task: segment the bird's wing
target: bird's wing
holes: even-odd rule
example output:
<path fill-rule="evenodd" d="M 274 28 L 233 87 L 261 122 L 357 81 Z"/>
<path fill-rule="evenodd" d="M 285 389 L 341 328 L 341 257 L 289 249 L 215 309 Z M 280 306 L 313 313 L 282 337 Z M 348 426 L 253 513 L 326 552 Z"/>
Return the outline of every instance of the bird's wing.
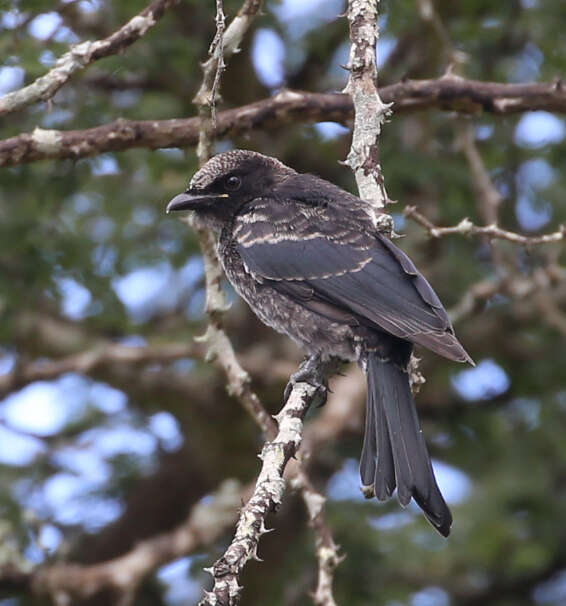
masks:
<path fill-rule="evenodd" d="M 233 230 L 234 242 L 247 270 L 259 282 L 269 282 L 274 288 L 333 320 L 374 325 L 396 336 L 422 345 L 446 357 L 459 361 L 468 361 L 469 357 L 455 338 L 448 316 L 434 291 L 407 256 L 386 238 L 378 234 L 369 233 L 354 222 L 349 227 L 347 218 L 343 221 L 330 215 L 330 211 L 305 206 L 294 201 L 282 202 L 278 200 L 260 199 L 237 219 Z"/>

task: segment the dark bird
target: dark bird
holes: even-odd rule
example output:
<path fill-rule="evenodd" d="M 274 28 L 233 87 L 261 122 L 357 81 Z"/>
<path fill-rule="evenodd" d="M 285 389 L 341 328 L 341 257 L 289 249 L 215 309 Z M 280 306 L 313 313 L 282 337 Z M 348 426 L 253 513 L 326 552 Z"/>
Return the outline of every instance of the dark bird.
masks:
<path fill-rule="evenodd" d="M 194 210 L 202 221 L 218 234 L 218 254 L 230 282 L 264 323 L 292 338 L 311 356 L 295 376 L 294 380 L 316 380 L 312 373 L 320 361 L 335 357 L 358 362 L 367 376 L 368 392 L 364 440 L 359 471 L 365 494 L 385 501 L 397 487 L 398 501 L 405 507 L 413 497 L 435 528 L 447 537 L 453 518 L 437 485 L 417 414 L 409 382 L 408 363 L 415 343 L 457 362 L 473 362 L 456 338 L 448 317 L 437 295 L 406 254 L 376 230 L 365 201 L 314 175 L 300 174 L 275 159 L 250 151 L 236 150 L 214 156 L 193 177 L 187 190 L 170 201 L 166 211 Z"/>

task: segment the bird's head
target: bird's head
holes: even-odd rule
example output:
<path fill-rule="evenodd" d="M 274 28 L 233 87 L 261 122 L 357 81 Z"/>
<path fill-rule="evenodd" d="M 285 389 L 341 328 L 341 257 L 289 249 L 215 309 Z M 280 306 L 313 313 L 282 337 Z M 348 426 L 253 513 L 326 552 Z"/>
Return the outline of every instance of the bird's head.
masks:
<path fill-rule="evenodd" d="M 189 210 L 221 220 L 225 220 L 234 215 L 243 204 L 255 198 L 267 195 L 289 176 L 296 172 L 275 159 L 255 152 L 244 150 L 234 150 L 214 156 L 193 176 L 186 191 L 174 197 L 167 206 L 167 212 Z"/>

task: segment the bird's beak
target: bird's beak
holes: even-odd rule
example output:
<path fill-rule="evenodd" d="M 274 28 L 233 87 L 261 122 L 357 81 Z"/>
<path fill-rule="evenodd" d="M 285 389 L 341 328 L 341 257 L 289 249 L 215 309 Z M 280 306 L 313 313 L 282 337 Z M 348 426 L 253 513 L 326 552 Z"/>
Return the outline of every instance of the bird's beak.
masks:
<path fill-rule="evenodd" d="M 187 191 L 176 196 L 169 202 L 166 208 L 166 212 L 169 213 L 173 211 L 190 210 L 196 210 L 204 203 L 213 201 L 220 196 L 213 194 L 191 193 Z"/>

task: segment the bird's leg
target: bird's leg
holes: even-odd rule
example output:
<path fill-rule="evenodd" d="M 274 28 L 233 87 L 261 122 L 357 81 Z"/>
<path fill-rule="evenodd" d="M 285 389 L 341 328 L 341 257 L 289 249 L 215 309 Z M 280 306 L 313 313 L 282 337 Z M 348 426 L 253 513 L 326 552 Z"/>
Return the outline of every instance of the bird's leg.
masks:
<path fill-rule="evenodd" d="M 284 403 L 286 403 L 295 385 L 298 383 L 304 382 L 316 388 L 317 392 L 316 397 L 317 403 L 317 407 L 323 406 L 326 402 L 329 390 L 328 381 L 327 364 L 323 363 L 319 354 L 313 354 L 304 361 L 296 372 L 291 375 L 284 392 Z"/>

